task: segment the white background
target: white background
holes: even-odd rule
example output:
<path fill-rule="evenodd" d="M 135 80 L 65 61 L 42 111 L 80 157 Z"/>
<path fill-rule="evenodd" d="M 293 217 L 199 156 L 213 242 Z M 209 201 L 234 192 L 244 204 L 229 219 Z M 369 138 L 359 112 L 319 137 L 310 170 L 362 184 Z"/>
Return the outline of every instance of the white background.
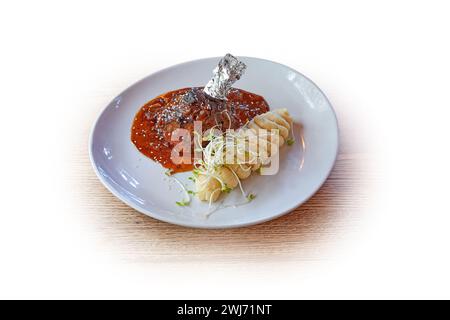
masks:
<path fill-rule="evenodd" d="M 1 182 L 0 219 L 0 298 L 450 298 L 449 116 L 450 66 L 450 7 L 447 1 L 260 1 L 43 1 L 10 1 L 0 3 Z M 308 262 L 271 262 L 240 266 L 182 263 L 171 265 L 122 262 L 101 253 L 102 248 L 90 236 L 85 221 L 77 218 L 78 210 L 68 199 L 72 191 L 67 181 L 65 157 L 77 132 L 72 125 L 83 119 L 87 98 L 107 88 L 116 87 L 120 90 L 156 70 L 187 60 L 222 55 L 226 52 L 269 59 L 291 66 L 313 79 L 325 92 L 339 111 L 354 115 L 356 126 L 365 128 L 364 133 L 355 131 L 354 138 L 363 140 L 371 151 L 377 170 L 378 186 L 373 204 L 367 207 L 365 229 L 344 241 L 338 240 L 327 256 Z"/>

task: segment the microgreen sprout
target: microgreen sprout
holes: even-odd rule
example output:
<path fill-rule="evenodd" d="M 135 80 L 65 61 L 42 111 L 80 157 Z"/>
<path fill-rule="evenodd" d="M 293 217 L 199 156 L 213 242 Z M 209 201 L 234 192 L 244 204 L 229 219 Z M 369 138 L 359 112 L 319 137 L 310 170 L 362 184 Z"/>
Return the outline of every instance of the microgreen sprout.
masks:
<path fill-rule="evenodd" d="M 287 144 L 288 146 L 292 146 L 295 142 L 295 139 L 291 138 L 287 140 Z"/>
<path fill-rule="evenodd" d="M 265 147 L 258 150 L 257 143 L 255 149 L 255 138 L 265 139 L 269 144 L 279 136 L 278 131 L 274 130 L 267 132 L 260 132 L 256 135 L 251 131 L 246 129 L 242 130 L 227 130 L 226 136 L 217 130 L 210 130 L 203 139 L 210 142 L 204 147 L 200 144 L 196 147 L 202 150 L 203 155 L 202 160 L 198 161 L 194 164 L 193 176 L 189 179 L 198 183 L 197 188 L 199 191 L 213 179 L 217 180 L 222 187 L 213 192 L 220 192 L 229 193 L 233 190 L 223 180 L 220 174 L 220 168 L 225 165 L 232 173 L 236 179 L 239 188 L 247 203 L 255 199 L 255 195 L 246 193 L 242 185 L 241 180 L 235 170 L 242 172 L 247 172 L 252 170 L 253 165 L 263 163 L 267 157 L 266 153 L 267 149 Z M 235 166 L 227 165 L 230 160 L 226 157 L 230 155 L 235 162 L 229 163 Z M 211 194 L 210 205 L 211 206 L 214 194 Z M 256 171 L 261 175 L 261 167 Z M 202 176 L 201 183 L 198 178 Z"/>
<path fill-rule="evenodd" d="M 184 200 L 182 201 L 177 201 L 176 204 L 181 207 L 184 207 L 189 205 L 190 203 L 190 201 L 186 201 Z"/>
<path fill-rule="evenodd" d="M 230 193 L 232 190 L 232 188 L 231 188 L 226 185 L 225 184 L 222 188 L 222 192 L 226 193 Z"/>

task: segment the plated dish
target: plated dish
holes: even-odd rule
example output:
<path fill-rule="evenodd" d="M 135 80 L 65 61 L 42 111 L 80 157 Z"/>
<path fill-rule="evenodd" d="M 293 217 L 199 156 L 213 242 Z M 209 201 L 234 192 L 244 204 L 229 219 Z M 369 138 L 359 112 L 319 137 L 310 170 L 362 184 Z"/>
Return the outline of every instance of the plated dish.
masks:
<path fill-rule="evenodd" d="M 110 191 L 130 206 L 157 219 L 185 226 L 207 228 L 222 228 L 244 226 L 266 221 L 288 212 L 307 200 L 326 179 L 334 164 L 338 147 L 337 123 L 333 110 L 323 93 L 309 80 L 294 70 L 273 62 L 252 58 L 238 58 L 228 55 L 223 58 L 202 59 L 176 66 L 154 74 L 127 89 L 108 106 L 99 118 L 92 133 L 90 147 L 91 160 L 100 179 Z"/>

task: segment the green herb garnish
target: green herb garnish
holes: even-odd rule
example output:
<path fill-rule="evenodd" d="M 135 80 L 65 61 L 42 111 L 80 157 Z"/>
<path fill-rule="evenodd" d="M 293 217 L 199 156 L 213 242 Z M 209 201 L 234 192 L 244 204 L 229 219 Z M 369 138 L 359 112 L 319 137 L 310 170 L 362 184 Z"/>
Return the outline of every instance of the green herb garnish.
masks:
<path fill-rule="evenodd" d="M 247 197 L 247 199 L 249 202 L 255 199 L 256 197 L 257 196 L 253 194 L 249 194 Z"/>
<path fill-rule="evenodd" d="M 190 201 L 186 201 L 182 200 L 184 201 L 177 201 L 176 204 L 181 207 L 184 207 L 189 205 L 190 203 Z"/>
<path fill-rule="evenodd" d="M 222 188 L 222 192 L 226 193 L 230 193 L 232 190 L 232 188 L 231 188 L 226 185 Z"/>
<path fill-rule="evenodd" d="M 296 140 L 291 138 L 287 140 L 287 144 L 288 146 L 292 146 L 295 142 L 295 141 Z"/>

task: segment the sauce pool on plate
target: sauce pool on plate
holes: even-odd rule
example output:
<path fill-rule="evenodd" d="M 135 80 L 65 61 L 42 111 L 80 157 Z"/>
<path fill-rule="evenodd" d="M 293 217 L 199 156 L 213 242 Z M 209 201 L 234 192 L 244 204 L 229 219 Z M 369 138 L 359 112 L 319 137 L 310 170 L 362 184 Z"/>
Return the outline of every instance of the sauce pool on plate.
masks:
<path fill-rule="evenodd" d="M 187 129 L 193 136 L 194 126 L 194 121 L 201 121 L 203 132 L 215 126 L 224 132 L 228 129 L 238 129 L 258 115 L 269 111 L 269 106 L 263 97 L 243 90 L 234 88 L 229 91 L 226 101 L 214 99 L 205 94 L 202 87 L 186 88 L 168 92 L 157 97 L 146 103 L 139 111 L 135 117 L 131 132 L 131 140 L 141 153 L 157 162 L 174 173 L 193 170 L 193 164 L 176 164 L 172 162 L 171 157 L 172 148 L 180 142 L 171 140 L 172 132 L 178 128 Z"/>

